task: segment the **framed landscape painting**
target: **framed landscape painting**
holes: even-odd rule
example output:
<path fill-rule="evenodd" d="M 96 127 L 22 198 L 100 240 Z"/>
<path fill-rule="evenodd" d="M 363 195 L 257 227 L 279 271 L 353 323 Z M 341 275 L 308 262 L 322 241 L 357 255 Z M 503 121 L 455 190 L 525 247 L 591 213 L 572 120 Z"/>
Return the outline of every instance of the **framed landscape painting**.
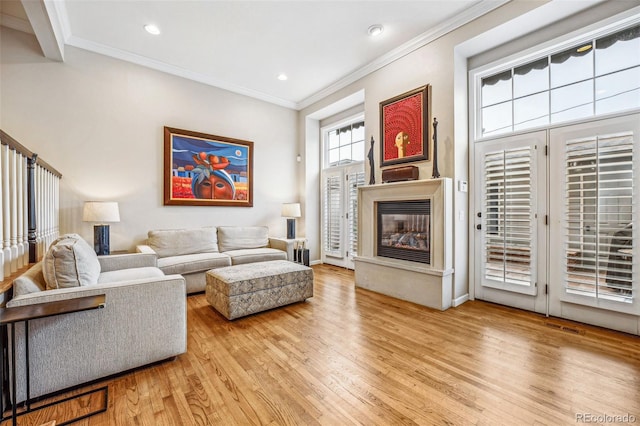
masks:
<path fill-rule="evenodd" d="M 381 166 L 385 166 L 429 159 L 428 147 L 429 135 L 429 127 L 431 112 L 431 85 L 426 85 L 421 87 L 387 100 L 380 103 L 381 149 Z"/>
<path fill-rule="evenodd" d="M 178 129 L 164 126 L 164 205 L 226 206 L 251 207 L 253 198 L 253 142 Z"/>

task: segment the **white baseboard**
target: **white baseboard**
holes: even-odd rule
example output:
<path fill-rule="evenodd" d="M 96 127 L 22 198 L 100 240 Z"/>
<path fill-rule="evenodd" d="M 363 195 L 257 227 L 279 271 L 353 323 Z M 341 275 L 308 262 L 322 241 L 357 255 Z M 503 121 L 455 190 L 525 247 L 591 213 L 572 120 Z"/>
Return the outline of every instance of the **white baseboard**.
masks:
<path fill-rule="evenodd" d="M 456 307 L 463 304 L 464 303 L 469 300 L 469 295 L 468 293 L 464 295 L 459 297 L 452 300 L 452 307 Z"/>
<path fill-rule="evenodd" d="M 313 260 L 315 261 L 310 261 L 310 265 L 312 266 L 314 265 L 318 265 L 322 264 L 322 261 L 320 260 Z"/>

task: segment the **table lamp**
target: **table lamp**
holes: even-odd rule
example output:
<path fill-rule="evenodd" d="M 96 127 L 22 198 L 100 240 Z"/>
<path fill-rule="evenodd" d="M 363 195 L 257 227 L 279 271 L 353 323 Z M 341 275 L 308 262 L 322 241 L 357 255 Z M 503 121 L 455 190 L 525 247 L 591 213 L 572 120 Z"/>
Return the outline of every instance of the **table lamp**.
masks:
<path fill-rule="evenodd" d="M 120 222 L 118 202 L 109 202 L 89 201 L 84 203 L 83 216 L 83 222 L 95 222 L 99 224 L 94 225 L 94 249 L 97 255 L 106 255 L 110 254 L 109 235 L 109 226 L 105 222 Z"/>
<path fill-rule="evenodd" d="M 282 205 L 282 217 L 287 217 L 287 239 L 295 239 L 295 218 L 301 217 L 301 209 L 299 203 L 286 203 Z"/>

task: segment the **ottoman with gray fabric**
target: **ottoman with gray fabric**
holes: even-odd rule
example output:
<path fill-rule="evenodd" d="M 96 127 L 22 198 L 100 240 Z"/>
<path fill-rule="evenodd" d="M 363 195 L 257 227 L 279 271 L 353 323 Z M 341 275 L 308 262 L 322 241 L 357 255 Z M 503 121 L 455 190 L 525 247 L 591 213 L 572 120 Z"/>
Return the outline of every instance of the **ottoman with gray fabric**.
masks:
<path fill-rule="evenodd" d="M 310 267 L 284 260 L 276 260 L 264 262 L 236 265 L 209 270 L 206 274 L 206 287 L 205 292 L 208 303 L 229 320 L 274 308 L 301 301 L 313 296 L 313 271 Z"/>

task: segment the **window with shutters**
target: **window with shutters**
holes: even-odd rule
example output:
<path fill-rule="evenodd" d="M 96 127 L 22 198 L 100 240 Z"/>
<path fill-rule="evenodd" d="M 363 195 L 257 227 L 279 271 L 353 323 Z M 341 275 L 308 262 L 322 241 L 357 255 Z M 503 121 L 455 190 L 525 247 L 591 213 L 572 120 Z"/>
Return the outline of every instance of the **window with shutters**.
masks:
<path fill-rule="evenodd" d="M 342 257 L 342 194 L 343 190 L 341 173 L 326 173 L 324 180 L 324 200 L 323 204 L 324 216 L 324 222 L 323 226 L 324 234 L 324 253 L 331 256 Z"/>
<path fill-rule="evenodd" d="M 563 219 L 565 234 L 564 262 L 566 266 L 566 292 L 598 299 L 629 301 L 633 298 L 632 272 L 633 212 L 634 175 L 633 164 L 634 144 L 632 133 L 623 133 L 567 140 L 564 148 L 565 178 L 563 183 L 565 204 Z"/>
<path fill-rule="evenodd" d="M 361 116 L 332 127 L 323 129 L 323 161 L 324 167 L 322 173 L 322 232 L 323 262 L 353 269 L 353 258 L 357 253 L 357 200 L 358 192 L 357 188 L 365 183 L 364 162 L 365 155 L 364 122 Z"/>
<path fill-rule="evenodd" d="M 473 252 L 469 255 L 474 269 L 473 286 L 477 298 L 608 327 L 615 323 L 618 330 L 634 330 L 638 319 L 612 315 L 611 311 L 640 316 L 638 297 L 638 206 L 640 126 L 640 15 L 637 10 L 628 10 L 585 28 L 514 54 L 470 71 L 469 103 L 474 112 L 470 117 L 471 138 L 469 147 L 474 178 L 470 201 L 474 215 Z M 505 45 L 503 52 L 537 39 L 541 32 Z M 482 61 L 489 58 L 483 54 L 469 61 Z"/>
<path fill-rule="evenodd" d="M 358 232 L 357 223 L 358 225 L 358 187 L 365 184 L 365 172 L 363 171 L 354 172 L 347 174 L 347 181 L 349 193 L 348 200 L 348 218 L 347 222 L 348 226 L 348 255 L 351 259 L 357 254 Z"/>
<path fill-rule="evenodd" d="M 522 146 L 506 149 L 490 150 L 483 155 L 484 166 L 483 187 L 484 208 L 483 217 L 484 239 L 483 268 L 486 285 L 510 289 L 517 292 L 532 293 L 535 283 L 534 272 L 532 259 L 535 239 L 534 210 L 535 201 L 534 196 L 533 168 L 534 146 Z"/>

